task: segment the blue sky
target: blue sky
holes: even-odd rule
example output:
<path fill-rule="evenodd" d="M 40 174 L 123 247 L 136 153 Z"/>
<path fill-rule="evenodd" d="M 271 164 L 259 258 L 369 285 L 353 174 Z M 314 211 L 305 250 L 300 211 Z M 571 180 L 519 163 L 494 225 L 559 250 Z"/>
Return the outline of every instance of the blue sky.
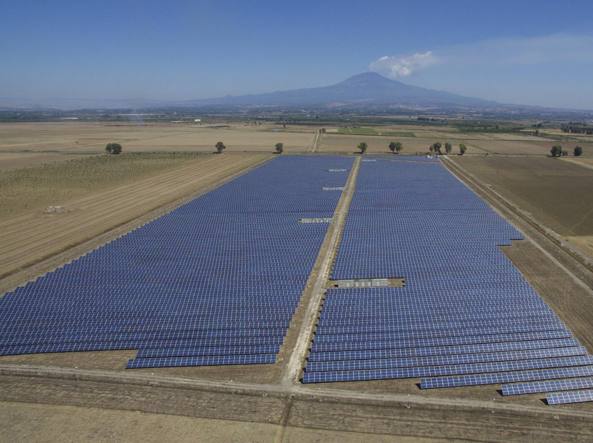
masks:
<path fill-rule="evenodd" d="M 0 0 L 0 97 L 21 97 L 42 102 L 53 98 L 118 99 L 191 99 L 332 84 L 351 75 L 371 69 L 407 83 L 510 103 L 593 109 L 593 3 L 589 1 L 464 1 L 290 1 L 59 1 Z"/>

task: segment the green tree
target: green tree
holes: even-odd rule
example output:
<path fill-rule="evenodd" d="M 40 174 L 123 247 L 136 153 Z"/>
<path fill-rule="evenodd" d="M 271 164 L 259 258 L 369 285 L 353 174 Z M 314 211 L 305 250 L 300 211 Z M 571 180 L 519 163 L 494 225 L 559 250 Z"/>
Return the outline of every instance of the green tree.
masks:
<path fill-rule="evenodd" d="M 107 153 L 115 155 L 120 154 L 122 151 L 122 147 L 120 144 L 116 143 L 108 143 L 105 149 Z"/>
<path fill-rule="evenodd" d="M 466 145 L 465 144 L 461 144 L 460 143 L 459 148 L 460 155 L 464 155 L 467 149 Z"/>
<path fill-rule="evenodd" d="M 396 142 L 395 145 L 395 152 L 399 154 L 403 149 L 403 144 L 400 142 Z"/>
<path fill-rule="evenodd" d="M 365 142 L 360 142 L 357 147 L 360 151 L 361 154 L 364 154 L 366 151 L 368 147 L 367 143 Z"/>
<path fill-rule="evenodd" d="M 560 157 L 562 154 L 562 147 L 559 145 L 554 145 L 551 149 L 551 151 L 550 152 L 552 157 Z"/>
<path fill-rule="evenodd" d="M 574 149 L 574 156 L 581 156 L 583 154 L 583 150 L 582 147 L 578 146 L 577 145 Z"/>
<path fill-rule="evenodd" d="M 396 143 L 394 142 L 390 142 L 388 148 L 389 146 L 390 151 L 393 153 L 395 153 L 396 147 Z"/>
<path fill-rule="evenodd" d="M 452 144 L 448 142 L 446 142 L 445 145 L 445 151 L 447 155 L 451 153 L 452 149 Z"/>
<path fill-rule="evenodd" d="M 442 144 L 439 142 L 432 144 L 432 152 L 433 150 L 435 154 L 441 154 Z"/>
<path fill-rule="evenodd" d="M 220 141 L 216 143 L 215 147 L 218 154 L 221 154 L 226 148 L 226 147 L 222 141 Z"/>
<path fill-rule="evenodd" d="M 278 154 L 282 154 L 283 152 L 283 143 L 276 143 L 275 146 L 275 152 Z"/>

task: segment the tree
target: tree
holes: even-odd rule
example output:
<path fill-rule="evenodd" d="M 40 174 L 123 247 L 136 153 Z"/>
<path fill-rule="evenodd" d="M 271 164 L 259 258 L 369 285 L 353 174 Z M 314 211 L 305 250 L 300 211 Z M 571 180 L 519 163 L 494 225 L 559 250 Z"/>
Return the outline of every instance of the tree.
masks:
<path fill-rule="evenodd" d="M 276 143 L 275 146 L 275 152 L 278 154 L 282 154 L 283 150 L 283 143 Z"/>
<path fill-rule="evenodd" d="M 574 156 L 581 156 L 583 152 L 583 151 L 582 147 L 578 146 L 577 145 L 574 149 Z"/>
<path fill-rule="evenodd" d="M 452 144 L 448 142 L 446 142 L 445 145 L 445 151 L 447 155 L 451 153 L 452 149 Z"/>
<path fill-rule="evenodd" d="M 559 145 L 554 145 L 551 149 L 551 156 L 554 157 L 560 157 L 562 154 L 562 147 Z"/>
<path fill-rule="evenodd" d="M 105 149 L 107 153 L 115 155 L 120 154 L 122 151 L 122 147 L 120 144 L 116 143 L 108 143 Z"/>
<path fill-rule="evenodd" d="M 465 144 L 460 144 L 459 147 L 460 155 L 464 155 L 465 151 L 466 153 L 467 148 Z"/>
<path fill-rule="evenodd" d="M 221 154 L 226 148 L 226 147 L 223 142 L 220 141 L 216 143 L 215 147 L 216 149 L 218 154 Z"/>
<path fill-rule="evenodd" d="M 366 151 L 368 147 L 367 143 L 365 142 L 360 142 L 357 147 L 360 151 L 361 154 L 364 154 Z"/>
<path fill-rule="evenodd" d="M 432 144 L 432 151 L 436 152 L 434 153 L 440 155 L 441 153 L 442 144 L 439 142 Z"/>
<path fill-rule="evenodd" d="M 398 155 L 403 148 L 403 146 L 401 142 L 391 142 L 389 145 L 389 149 L 390 149 L 392 153 L 397 153 Z"/>

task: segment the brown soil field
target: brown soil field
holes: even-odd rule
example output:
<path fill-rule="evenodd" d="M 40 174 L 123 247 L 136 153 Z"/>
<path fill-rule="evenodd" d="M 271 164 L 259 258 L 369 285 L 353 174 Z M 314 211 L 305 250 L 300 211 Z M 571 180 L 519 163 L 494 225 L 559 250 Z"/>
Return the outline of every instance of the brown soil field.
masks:
<path fill-rule="evenodd" d="M 567 236 L 566 239 L 569 242 L 574 245 L 583 252 L 590 257 L 593 257 L 593 236 Z"/>
<path fill-rule="evenodd" d="M 18 153 L 12 153 L 0 152 L 0 171 L 23 168 L 52 163 L 70 160 L 83 157 L 83 155 L 78 154 L 56 153 L 28 153 L 24 152 Z"/>
<path fill-rule="evenodd" d="M 567 162 L 587 168 L 592 169 L 593 169 L 593 158 L 584 158 L 580 157 L 578 158 L 561 158 L 561 160 Z"/>
<path fill-rule="evenodd" d="M 462 167 L 536 219 L 562 236 L 570 236 L 593 235 L 593 194 L 588 190 L 593 189 L 593 171 L 570 163 L 549 158 L 494 157 L 468 157 L 454 157 L 454 160 Z"/>
<path fill-rule="evenodd" d="M 509 155 L 517 155 L 548 156 L 553 145 L 559 144 L 572 155 L 573 148 L 578 144 L 583 147 L 583 156 L 588 157 L 593 157 L 593 144 L 589 143 L 566 142 L 550 141 L 507 140 L 497 139 L 493 136 L 490 140 L 476 140 L 471 143 L 477 147 L 490 154 Z"/>
<path fill-rule="evenodd" d="M 30 403 L 0 402 L 0 428 L 6 441 L 18 442 L 27 441 L 106 441 L 139 442 L 143 443 L 213 441 L 235 443 L 254 442 L 291 442 L 314 443 L 322 441 L 339 441 L 345 443 L 358 443 L 362 441 L 373 443 L 387 443 L 393 441 L 393 436 L 382 434 L 371 434 L 360 432 L 347 432 L 319 429 L 308 429 L 292 426 L 285 428 L 277 424 L 181 416 L 74 406 L 38 405 Z M 437 442 L 439 439 L 398 436 L 398 442 L 403 443 Z"/>
<path fill-rule="evenodd" d="M 315 130 L 304 127 L 284 129 L 270 125 L 264 126 L 257 126 L 241 124 L 210 126 L 203 124 L 169 123 L 101 123 L 61 122 L 59 123 L 0 123 L 0 152 L 16 153 L 26 151 L 42 152 L 53 151 L 73 153 L 102 152 L 107 142 L 118 142 L 123 145 L 124 152 L 177 151 L 190 151 L 213 152 L 216 141 L 223 141 L 227 147 L 227 151 L 253 151 L 272 152 L 277 141 L 284 143 L 285 152 L 303 152 L 309 150 Z"/>
<path fill-rule="evenodd" d="M 211 159 L 213 154 L 183 153 L 125 153 L 117 156 L 91 154 L 83 156 L 60 155 L 70 161 L 52 162 L 9 170 L 0 170 L 0 222 L 29 211 L 44 211 L 49 205 L 61 205 L 73 199 L 103 190 L 111 189 L 120 185 L 130 184 L 137 180 L 155 175 L 184 165 L 191 161 Z"/>
<path fill-rule="evenodd" d="M 45 213 L 41 209 L 49 200 L 36 200 L 36 209 L 0 220 L 0 275 L 5 276 L 64 250 L 93 238 L 113 228 L 135 219 L 152 210 L 186 196 L 202 191 L 224 179 L 266 160 L 269 156 L 265 154 L 225 154 L 221 155 L 196 156 L 193 160 L 184 160 L 175 167 L 168 167 L 165 172 L 153 173 L 123 184 L 115 183 L 111 186 L 98 185 L 95 193 L 85 189 L 82 196 L 76 191 L 71 192 L 76 198 L 57 201 L 52 200 L 51 205 L 61 205 L 64 209 L 63 213 Z M 33 182 L 25 180 L 25 184 L 33 187 L 31 194 L 35 194 L 35 176 L 29 176 Z M 61 189 L 59 180 L 56 189 Z M 68 195 L 67 188 L 64 195 Z M 125 170 L 134 170 L 126 167 Z"/>

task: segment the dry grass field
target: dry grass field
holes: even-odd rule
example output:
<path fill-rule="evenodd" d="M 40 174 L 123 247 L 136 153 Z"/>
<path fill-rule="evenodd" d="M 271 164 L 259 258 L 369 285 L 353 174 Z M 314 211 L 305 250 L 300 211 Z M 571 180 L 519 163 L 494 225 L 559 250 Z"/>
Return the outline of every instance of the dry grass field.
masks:
<path fill-rule="evenodd" d="M 47 153 L 51 151 L 62 153 L 77 154 L 88 152 L 102 152 L 107 142 L 118 142 L 123 145 L 124 152 L 179 151 L 213 152 L 216 141 L 224 141 L 228 152 L 253 151 L 272 152 L 277 142 L 282 142 L 286 152 L 301 152 L 309 150 L 315 130 L 308 128 L 285 129 L 269 125 L 256 126 L 242 124 L 216 125 L 177 123 L 144 124 L 140 123 L 91 123 L 66 122 L 62 123 L 0 123 L 0 153 Z M 3 161 L 0 155 L 0 170 Z"/>
<path fill-rule="evenodd" d="M 59 252 L 93 238 L 117 226 L 135 219 L 154 209 L 188 195 L 194 194 L 271 157 L 266 154 L 227 154 L 219 155 L 185 155 L 175 154 L 135 155 L 131 154 L 118 157 L 96 157 L 44 166 L 3 172 L 1 176 L 2 200 L 0 222 L 0 275 L 5 276 Z M 61 206 L 60 212 L 47 213 L 47 206 Z"/>
<path fill-rule="evenodd" d="M 211 154 L 179 154 L 159 153 L 137 154 L 125 153 L 119 156 L 91 155 L 78 157 L 66 156 L 67 161 L 57 162 L 45 162 L 35 167 L 35 161 L 30 167 L 14 169 L 0 170 L 0 222 L 28 211 L 37 211 L 41 214 L 49 205 L 60 205 L 73 199 L 126 184 L 182 166 L 189 161 L 211 158 Z"/>
<path fill-rule="evenodd" d="M 590 238 L 593 234 L 593 195 L 590 191 L 593 187 L 593 169 L 574 164 L 576 160 L 571 162 L 549 158 L 501 157 L 496 156 L 482 157 L 468 157 L 455 157 L 455 161 L 473 175 L 510 201 L 517 207 L 557 233 L 593 256 L 593 249 Z"/>
<path fill-rule="evenodd" d="M 47 164 L 80 158 L 89 155 L 95 155 L 94 153 L 88 154 L 73 154 L 57 152 L 45 152 L 41 153 L 27 152 L 0 152 L 0 171 L 3 171 L 13 169 L 26 168 L 43 164 Z"/>

